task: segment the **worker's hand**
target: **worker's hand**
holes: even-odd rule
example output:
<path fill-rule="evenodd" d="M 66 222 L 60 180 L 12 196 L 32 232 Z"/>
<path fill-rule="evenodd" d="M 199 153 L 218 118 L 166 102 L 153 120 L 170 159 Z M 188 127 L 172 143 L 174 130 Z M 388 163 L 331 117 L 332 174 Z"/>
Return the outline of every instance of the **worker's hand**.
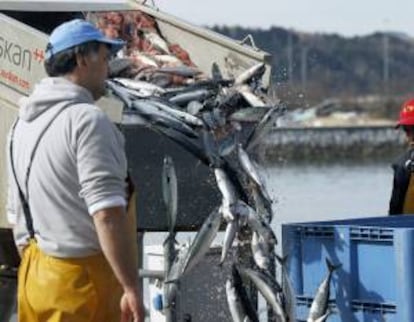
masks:
<path fill-rule="evenodd" d="M 138 295 L 138 291 L 125 291 L 122 297 L 120 302 L 121 314 L 121 322 L 144 322 L 145 318 L 145 311 L 144 306 L 142 300 Z"/>

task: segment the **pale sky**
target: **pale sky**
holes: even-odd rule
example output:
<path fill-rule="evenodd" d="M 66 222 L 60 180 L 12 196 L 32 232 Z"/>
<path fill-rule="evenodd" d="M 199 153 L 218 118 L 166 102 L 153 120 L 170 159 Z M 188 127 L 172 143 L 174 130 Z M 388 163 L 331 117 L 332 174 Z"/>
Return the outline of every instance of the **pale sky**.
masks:
<path fill-rule="evenodd" d="M 261 27 L 266 29 L 272 25 L 287 28 L 291 28 L 300 31 L 331 33 L 338 33 L 345 36 L 365 35 L 377 31 L 388 31 L 403 32 L 414 37 L 414 0 L 250 0 L 154 0 L 156 4 L 161 10 L 190 22 L 200 25 L 239 25 L 249 27 Z"/>

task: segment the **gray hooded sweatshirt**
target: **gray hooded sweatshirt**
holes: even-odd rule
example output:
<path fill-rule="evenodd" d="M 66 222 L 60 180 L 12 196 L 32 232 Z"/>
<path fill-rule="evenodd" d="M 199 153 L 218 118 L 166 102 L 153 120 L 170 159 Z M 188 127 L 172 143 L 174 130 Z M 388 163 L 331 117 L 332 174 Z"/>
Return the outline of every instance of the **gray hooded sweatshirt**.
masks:
<path fill-rule="evenodd" d="M 32 95 L 20 101 L 19 119 L 15 130 L 13 148 L 13 156 L 18 182 L 25 196 L 29 193 L 29 205 L 31 210 L 36 239 L 40 248 L 48 255 L 60 257 L 82 257 L 95 254 L 101 251 L 93 221 L 92 215 L 98 211 L 106 208 L 126 205 L 125 194 L 125 181 L 127 169 L 123 136 L 101 110 L 95 106 L 93 98 L 89 91 L 63 78 L 45 78 L 36 86 Z M 16 225 L 14 231 L 17 245 L 22 246 L 27 244 L 29 237 L 15 180 L 11 170 L 9 156 L 8 173 L 8 196 L 7 209 L 9 222 Z M 53 121 L 41 140 L 33 161 L 28 183 L 28 192 L 25 188 L 26 172 L 32 150 L 40 133 L 57 113 L 59 114 Z"/>

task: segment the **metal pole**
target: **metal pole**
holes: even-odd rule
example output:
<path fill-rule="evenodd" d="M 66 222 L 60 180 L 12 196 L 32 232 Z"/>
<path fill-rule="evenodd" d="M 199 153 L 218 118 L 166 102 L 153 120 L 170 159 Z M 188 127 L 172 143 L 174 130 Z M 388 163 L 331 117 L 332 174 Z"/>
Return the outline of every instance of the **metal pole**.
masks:
<path fill-rule="evenodd" d="M 288 64 L 288 82 L 291 86 L 293 82 L 293 52 L 292 35 L 292 31 L 290 30 L 288 30 L 287 52 Z"/>
<path fill-rule="evenodd" d="M 166 322 L 177 322 L 176 310 L 176 306 L 177 292 L 178 286 L 175 281 L 169 283 L 164 283 L 164 300 L 165 302 L 164 307 L 164 311 L 166 319 Z M 173 263 L 176 255 L 175 244 L 175 233 L 169 234 L 169 235 L 164 243 L 164 281 L 167 281 L 168 277 L 168 274 Z"/>
<path fill-rule="evenodd" d="M 389 93 L 389 38 L 387 32 L 384 32 L 383 39 L 383 83 L 384 89 L 383 87 L 384 93 L 387 97 Z"/>
<path fill-rule="evenodd" d="M 301 58 L 301 74 L 302 88 L 302 92 L 304 93 L 306 92 L 307 84 L 307 52 L 308 50 L 306 46 L 304 46 L 302 47 Z"/>

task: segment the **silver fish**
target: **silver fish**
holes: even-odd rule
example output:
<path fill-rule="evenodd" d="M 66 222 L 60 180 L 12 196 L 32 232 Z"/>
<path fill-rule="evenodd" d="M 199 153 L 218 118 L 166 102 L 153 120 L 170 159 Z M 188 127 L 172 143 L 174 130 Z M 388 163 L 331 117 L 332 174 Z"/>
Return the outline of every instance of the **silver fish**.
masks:
<path fill-rule="evenodd" d="M 310 309 L 308 317 L 307 322 L 312 322 L 321 321 L 317 319 L 319 319 L 324 316 L 325 316 L 328 310 L 328 303 L 330 295 L 330 283 L 332 276 L 333 272 L 337 269 L 342 266 L 341 264 L 337 265 L 333 265 L 326 257 L 326 263 L 328 270 L 328 274 L 326 278 L 322 282 L 318 288 Z"/>
<path fill-rule="evenodd" d="M 252 194 L 255 206 L 256 211 L 259 216 L 264 219 L 269 223 L 271 223 L 273 219 L 274 215 L 272 207 L 272 200 L 267 199 L 264 195 L 261 190 L 259 186 L 253 186 L 252 189 Z"/>
<path fill-rule="evenodd" d="M 164 53 L 168 54 L 170 53 L 167 42 L 156 33 L 157 32 L 145 31 L 144 34 L 145 39 L 149 41 L 153 46 L 160 50 Z"/>
<path fill-rule="evenodd" d="M 181 66 L 183 63 L 180 59 L 174 56 L 170 55 L 155 55 L 151 57 L 160 64 L 167 64 L 170 66 Z"/>
<path fill-rule="evenodd" d="M 272 107 L 262 118 L 257 124 L 247 139 L 246 138 L 245 149 L 250 152 L 268 133 L 272 128 L 275 122 L 277 117 L 281 116 L 280 107 Z"/>
<path fill-rule="evenodd" d="M 284 309 L 289 319 L 289 322 L 296 322 L 296 316 L 295 312 L 296 306 L 296 296 L 290 279 L 288 273 L 286 265 L 287 261 L 287 256 L 281 258 L 280 256 L 276 255 L 278 261 L 282 268 L 282 287 L 285 301 L 283 302 Z"/>
<path fill-rule="evenodd" d="M 196 140 L 192 139 L 183 133 L 172 128 L 164 127 L 159 126 L 156 130 L 169 138 L 178 144 L 187 151 L 193 155 L 206 165 L 210 166 L 210 161 L 208 157 L 200 144 Z"/>
<path fill-rule="evenodd" d="M 260 187 L 264 187 L 263 181 L 258 172 L 255 165 L 254 165 L 250 159 L 249 155 L 247 153 L 243 148 L 241 144 L 239 144 L 238 147 L 238 157 L 241 165 L 243 169 L 248 176 L 256 185 Z"/>
<path fill-rule="evenodd" d="M 237 233 L 239 229 L 238 219 L 233 219 L 227 223 L 224 238 L 222 250 L 220 262 L 220 265 L 222 265 L 232 245 Z"/>
<path fill-rule="evenodd" d="M 204 108 L 204 106 L 201 102 L 194 100 L 193 100 L 188 103 L 186 108 L 188 113 L 195 116 L 196 115 Z"/>
<path fill-rule="evenodd" d="M 258 187 L 260 193 L 264 199 L 266 210 L 272 212 L 271 205 L 272 200 L 262 179 L 256 167 L 250 159 L 249 155 L 247 153 L 243 148 L 240 143 L 238 146 L 238 156 L 241 166 L 245 172 L 248 176 L 251 182 Z M 270 203 L 270 208 L 269 206 Z"/>
<path fill-rule="evenodd" d="M 137 50 L 135 50 L 131 53 L 130 57 L 139 62 L 141 64 L 139 65 L 150 66 L 156 68 L 160 67 L 159 66 L 157 62 L 153 59 Z"/>
<path fill-rule="evenodd" d="M 115 96 L 119 98 L 127 107 L 127 108 L 131 108 L 132 104 L 132 102 L 131 98 L 129 94 L 123 87 L 118 85 L 112 81 L 110 80 L 106 80 L 105 83 L 107 88 L 109 88 Z"/>
<path fill-rule="evenodd" d="M 226 295 L 229 308 L 232 317 L 234 322 L 244 322 L 246 317 L 241 301 L 232 282 L 228 279 L 226 282 Z"/>
<path fill-rule="evenodd" d="M 275 288 L 275 285 L 270 285 L 268 277 L 264 276 L 264 274 L 248 268 L 239 268 L 240 273 L 242 276 L 251 280 L 258 290 L 266 300 L 269 305 L 271 306 L 278 321 L 283 322 L 287 321 L 285 313 L 281 304 L 278 299 L 278 294 L 281 290 Z"/>
<path fill-rule="evenodd" d="M 256 231 L 253 231 L 252 235 L 251 248 L 253 256 L 254 261 L 258 267 L 259 267 L 264 270 L 268 271 L 270 267 L 271 249 L 269 245 L 262 237 L 258 235 Z"/>
<path fill-rule="evenodd" d="M 136 100 L 132 102 L 132 106 L 140 115 L 146 119 L 152 124 L 159 124 L 168 128 L 173 128 L 178 131 L 190 137 L 194 138 L 198 138 L 198 133 L 193 130 L 192 128 L 182 121 L 179 120 L 163 110 L 156 105 L 150 100 L 143 100 Z"/>
<path fill-rule="evenodd" d="M 183 266 L 183 274 L 189 271 L 198 264 L 205 254 L 209 249 L 212 242 L 216 236 L 220 226 L 221 220 L 221 209 L 216 208 L 213 211 L 204 222 L 201 228 L 198 232 L 195 238 L 190 247 Z"/>
<path fill-rule="evenodd" d="M 332 311 L 331 311 L 328 309 L 326 313 L 322 316 L 315 320 L 314 322 L 325 322 L 327 318 L 328 318 L 331 313 L 332 315 Z"/>
<path fill-rule="evenodd" d="M 237 91 L 241 94 L 246 102 L 250 104 L 250 106 L 255 107 L 262 107 L 266 106 L 265 102 L 258 96 L 251 91 L 250 87 L 246 86 L 239 86 L 235 87 L 236 92 Z"/>
<path fill-rule="evenodd" d="M 277 245 L 277 238 L 269 224 L 262 218 L 260 218 L 257 214 L 255 210 L 248 205 L 244 203 L 244 205 L 242 205 L 246 208 L 247 214 L 247 223 L 248 225 L 252 230 L 257 232 L 259 236 L 271 246 L 273 246 Z"/>
<path fill-rule="evenodd" d="M 195 90 L 182 93 L 176 95 L 170 98 L 169 101 L 175 104 L 181 105 L 182 104 L 187 104 L 192 101 L 204 101 L 204 100 L 212 95 L 212 91 L 205 89 L 197 89 L 199 90 Z"/>
<path fill-rule="evenodd" d="M 153 102 L 155 105 L 164 111 L 176 118 L 182 121 L 183 121 L 189 125 L 197 127 L 203 127 L 204 125 L 203 121 L 197 117 L 183 111 L 181 111 L 166 103 L 156 99 L 154 99 Z"/>
<path fill-rule="evenodd" d="M 219 158 L 217 148 L 217 143 L 212 132 L 211 131 L 206 129 L 202 129 L 201 131 L 203 147 L 206 154 L 209 160 L 209 166 L 213 167 L 217 167 L 221 164 L 222 160 Z"/>
<path fill-rule="evenodd" d="M 167 214 L 168 228 L 171 235 L 174 231 L 174 228 L 176 223 L 177 213 L 178 198 L 177 185 L 177 179 L 174 164 L 172 159 L 170 156 L 166 156 L 163 161 L 162 180 L 162 187 L 163 197 L 167 210 Z"/>
<path fill-rule="evenodd" d="M 183 65 L 181 66 L 174 66 L 162 67 L 156 70 L 157 72 L 178 75 L 184 77 L 193 77 L 201 73 L 201 71 L 195 68 L 190 67 Z"/>
<path fill-rule="evenodd" d="M 236 191 L 233 185 L 224 170 L 220 168 L 215 168 L 214 171 L 215 176 L 218 187 L 222 195 L 223 199 L 223 205 L 228 206 L 229 206 L 236 202 L 237 198 Z"/>
<path fill-rule="evenodd" d="M 166 278 L 165 283 L 177 283 L 182 275 L 184 268 L 185 263 L 189 249 L 190 245 L 184 244 L 186 245 L 181 245 L 179 249 L 177 250 L 176 255 L 168 273 Z"/>
<path fill-rule="evenodd" d="M 163 94 L 165 93 L 165 89 L 163 89 L 163 88 L 148 82 L 136 80 L 134 80 L 126 78 L 114 78 L 113 80 L 126 87 L 132 89 L 139 91 L 142 90 L 153 93 L 153 95 L 158 95 Z"/>
<path fill-rule="evenodd" d="M 235 319 L 244 317 L 243 322 L 248 321 L 259 322 L 258 315 L 251 301 L 245 288 L 241 277 L 236 265 L 232 265 L 232 273 L 229 288 L 227 294 L 227 298 L 230 310 L 232 314 L 233 319 L 238 321 Z M 233 314 L 234 310 L 237 314 Z M 235 310 L 234 309 L 238 309 L 238 311 Z"/>
<path fill-rule="evenodd" d="M 237 85 L 242 84 L 247 82 L 254 77 L 261 77 L 265 71 L 265 64 L 263 63 L 259 63 L 255 65 L 242 72 L 241 74 L 236 77 L 235 81 L 235 85 Z"/>
<path fill-rule="evenodd" d="M 217 81 L 218 80 L 222 80 L 223 78 L 222 72 L 221 72 L 220 68 L 216 62 L 213 62 L 211 69 L 211 77 L 212 79 Z"/>

